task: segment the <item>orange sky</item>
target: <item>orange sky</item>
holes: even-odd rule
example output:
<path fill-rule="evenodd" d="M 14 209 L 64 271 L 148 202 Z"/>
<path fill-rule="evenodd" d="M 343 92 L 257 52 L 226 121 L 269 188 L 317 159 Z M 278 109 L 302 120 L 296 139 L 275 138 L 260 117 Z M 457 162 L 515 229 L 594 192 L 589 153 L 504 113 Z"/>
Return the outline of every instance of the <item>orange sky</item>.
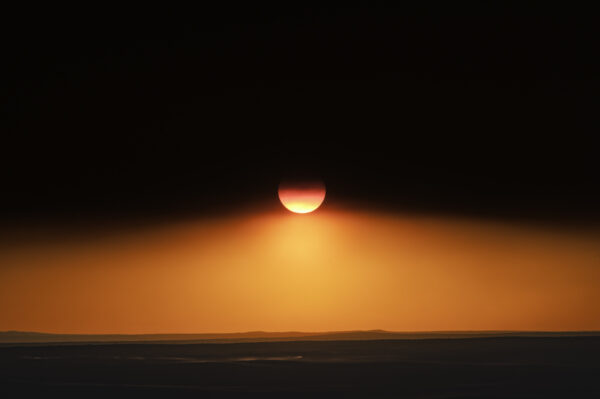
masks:
<path fill-rule="evenodd" d="M 577 233 L 471 220 L 331 210 L 326 208 L 307 215 L 298 215 L 282 210 L 204 221 L 198 220 L 107 237 L 53 245 L 33 244 L 0 249 L 0 330 L 20 330 L 71 333 L 191 333 L 252 331 L 315 331 L 381 329 L 401 331 L 430 330 L 600 330 L 600 233 Z"/>

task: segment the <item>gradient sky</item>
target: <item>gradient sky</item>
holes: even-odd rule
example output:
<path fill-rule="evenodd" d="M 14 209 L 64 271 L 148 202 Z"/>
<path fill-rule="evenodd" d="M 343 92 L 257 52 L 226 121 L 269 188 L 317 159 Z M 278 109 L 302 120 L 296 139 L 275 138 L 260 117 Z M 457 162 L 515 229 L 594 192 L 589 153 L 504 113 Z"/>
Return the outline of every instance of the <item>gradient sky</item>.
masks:
<path fill-rule="evenodd" d="M 74 240 L 51 244 L 30 244 L 3 248 L 0 254 L 0 330 L 25 330 L 67 333 L 196 333 L 206 332 L 380 329 L 403 331 L 431 330 L 600 330 L 600 249 L 598 232 L 574 233 L 487 221 L 341 210 L 326 207 L 308 215 L 296 215 L 284 210 L 250 213 L 240 216 L 194 221 L 109 235 L 102 238 Z"/>
<path fill-rule="evenodd" d="M 0 329 L 77 333 L 149 333 L 377 329 L 400 330 L 599 330 L 600 160 L 595 142 L 599 129 L 600 64 L 594 40 L 600 28 L 594 15 L 573 19 L 495 9 L 473 17 L 470 6 L 447 5 L 449 13 L 412 13 L 431 6 L 401 3 L 394 7 L 341 7 L 311 11 L 291 6 L 242 8 L 218 5 L 180 20 L 161 10 L 157 18 L 132 18 L 119 12 L 75 18 L 55 8 L 34 15 L 28 10 L 0 26 L 12 40 L 4 47 L 0 127 L 4 141 L 0 164 Z M 314 214 L 294 215 L 280 206 L 276 187 L 289 176 L 315 176 L 326 182 L 328 198 Z"/>

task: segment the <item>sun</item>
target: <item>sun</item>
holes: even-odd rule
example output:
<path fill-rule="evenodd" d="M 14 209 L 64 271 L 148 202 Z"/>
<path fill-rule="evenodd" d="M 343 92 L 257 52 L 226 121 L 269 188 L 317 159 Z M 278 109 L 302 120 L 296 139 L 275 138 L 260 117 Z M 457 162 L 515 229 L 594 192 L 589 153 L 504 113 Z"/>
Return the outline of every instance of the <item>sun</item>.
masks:
<path fill-rule="evenodd" d="M 318 180 L 306 181 L 285 181 L 285 180 L 280 183 L 278 191 L 279 198 L 284 207 L 292 212 L 302 214 L 310 213 L 319 208 L 325 198 L 326 191 L 324 183 Z"/>

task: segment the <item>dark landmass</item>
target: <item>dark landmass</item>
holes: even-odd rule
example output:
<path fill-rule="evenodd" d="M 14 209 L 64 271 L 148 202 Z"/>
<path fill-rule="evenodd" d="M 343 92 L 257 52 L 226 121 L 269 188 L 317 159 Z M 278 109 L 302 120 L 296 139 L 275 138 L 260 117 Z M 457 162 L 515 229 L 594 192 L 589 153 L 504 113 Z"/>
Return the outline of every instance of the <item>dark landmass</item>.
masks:
<path fill-rule="evenodd" d="M 447 339 L 512 336 L 517 337 L 550 337 L 573 336 L 600 336 L 600 331 L 566 331 L 558 332 L 536 331 L 451 331 L 397 332 L 381 330 L 361 331 L 307 332 L 272 332 L 256 331 L 236 333 L 169 334 L 57 334 L 34 332 L 12 331 L 0 332 L 0 346 L 9 345 L 58 343 L 62 344 L 93 343 L 126 343 L 137 342 L 170 344 L 181 343 L 228 343 L 251 342 L 288 341 L 307 341 L 375 340 L 422 339 Z"/>
<path fill-rule="evenodd" d="M 600 353 L 600 336 L 545 336 L 533 337 L 517 336 L 487 337 L 480 334 L 479 338 L 428 339 L 350 340 L 200 344 L 137 343 L 60 345 L 14 345 L 0 348 L 0 389 L 19 397 L 42 395 L 54 397 L 130 397 L 135 394 L 144 397 L 367 397 L 442 398 L 498 398 L 599 397 Z"/>

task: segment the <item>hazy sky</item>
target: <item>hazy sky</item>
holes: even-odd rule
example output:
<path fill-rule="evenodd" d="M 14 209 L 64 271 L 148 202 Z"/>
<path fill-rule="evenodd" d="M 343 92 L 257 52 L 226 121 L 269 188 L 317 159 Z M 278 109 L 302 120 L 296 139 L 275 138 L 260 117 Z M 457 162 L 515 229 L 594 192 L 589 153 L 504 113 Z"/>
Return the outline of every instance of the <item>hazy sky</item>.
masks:
<path fill-rule="evenodd" d="M 33 242 L 18 246 L 4 246 L 0 253 L 0 330 L 25 330 L 67 333 L 182 333 L 297 330 L 310 331 L 362 329 L 415 330 L 600 330 L 600 234 L 588 231 L 576 233 L 486 221 L 338 210 L 326 207 L 308 215 L 294 215 L 282 209 L 208 220 L 200 220 L 80 240 L 56 240 L 53 244 Z"/>
<path fill-rule="evenodd" d="M 0 26 L 9 40 L 2 49 L 4 74 L 0 74 L 0 129 L 3 139 L 0 161 L 0 329 L 77 333 L 150 333 L 376 329 L 399 330 L 600 330 L 600 165 L 597 148 L 600 59 L 594 34 L 599 26 L 594 15 L 573 19 L 513 12 L 500 5 L 474 18 L 471 7 L 448 3 L 447 12 L 429 14 L 430 3 L 413 2 L 392 7 L 342 6 L 315 12 L 294 6 L 241 8 L 218 4 L 180 20 L 162 10 L 159 18 L 131 18 L 122 13 L 73 18 L 55 7 L 46 12 L 15 14 Z M 277 188 L 283 179 L 318 176 L 328 188 L 324 206 L 312 215 L 294 215 L 278 205 Z M 49 226 L 45 233 L 33 226 Z"/>

